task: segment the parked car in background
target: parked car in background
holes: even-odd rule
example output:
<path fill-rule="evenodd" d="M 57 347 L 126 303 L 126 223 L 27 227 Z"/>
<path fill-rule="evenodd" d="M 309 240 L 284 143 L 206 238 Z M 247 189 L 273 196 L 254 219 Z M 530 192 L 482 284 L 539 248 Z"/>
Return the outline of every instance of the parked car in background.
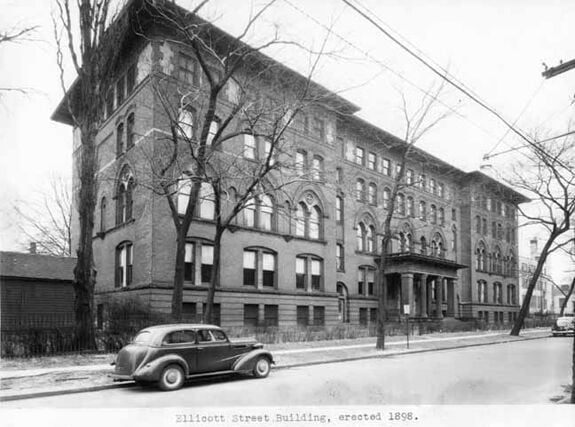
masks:
<path fill-rule="evenodd" d="M 132 343 L 122 348 L 119 352 L 114 363 L 115 369 L 113 377 L 115 381 L 124 381 L 133 380 L 142 385 L 157 384 L 160 389 L 168 391 L 180 388 L 187 379 L 226 374 L 250 374 L 258 378 L 267 377 L 274 362 L 271 352 L 263 349 L 263 344 L 253 341 L 230 341 L 224 331 L 219 326 L 199 324 L 172 324 L 154 326 L 143 329 L 137 334 Z"/>
<path fill-rule="evenodd" d="M 574 335 L 575 331 L 575 317 L 571 316 L 564 316 L 556 319 L 555 323 L 552 327 L 552 336 L 561 336 Z"/>

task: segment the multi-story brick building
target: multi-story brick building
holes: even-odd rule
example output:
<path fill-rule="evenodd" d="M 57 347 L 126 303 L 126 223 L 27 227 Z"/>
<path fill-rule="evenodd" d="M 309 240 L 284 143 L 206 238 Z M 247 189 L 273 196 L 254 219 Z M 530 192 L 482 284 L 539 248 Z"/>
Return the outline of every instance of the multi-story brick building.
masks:
<path fill-rule="evenodd" d="M 285 134 L 292 143 L 291 155 L 297 168 L 313 170 L 310 178 L 289 186 L 283 194 L 269 194 L 239 215 L 233 229 L 224 234 L 220 286 L 216 294 L 216 320 L 223 325 L 333 325 L 339 322 L 367 325 L 377 319 L 377 264 L 383 221 L 405 142 L 355 116 L 357 106 L 313 83 L 321 96 L 300 114 Z M 509 321 L 518 310 L 517 273 L 516 204 L 527 201 L 522 195 L 479 172 L 466 173 L 415 147 L 407 163 L 403 189 L 398 195 L 393 223 L 394 235 L 389 259 L 387 300 L 390 316 L 398 316 L 408 303 L 411 316 L 418 319 L 482 318 L 488 321 Z M 106 117 L 102 118 L 97 139 L 99 166 L 98 208 L 94 244 L 99 310 L 108 298 L 136 297 L 156 310 L 169 312 L 172 292 L 176 237 L 166 198 L 150 191 L 150 161 L 169 132 L 155 82 L 160 78 L 200 89 L 205 83 L 191 49 L 171 40 L 151 20 L 144 35 L 131 42 L 108 98 Z M 212 201 L 203 199 L 187 238 L 183 312 L 190 318 L 201 317 L 213 260 L 214 213 Z M 238 135 L 223 148 L 250 161 L 266 155 L 266 144 L 247 135 Z M 289 98 L 290 86 L 272 87 L 263 77 L 256 86 L 257 96 Z M 237 89 L 231 83 L 218 101 L 217 109 L 229 112 Z M 296 86 L 306 78 L 266 57 L 265 62 L 277 64 L 277 71 Z M 55 113 L 54 119 L 72 124 L 63 102 Z M 79 135 L 74 131 L 74 160 L 78 159 Z M 210 25 L 210 31 L 233 42 L 233 38 Z"/>

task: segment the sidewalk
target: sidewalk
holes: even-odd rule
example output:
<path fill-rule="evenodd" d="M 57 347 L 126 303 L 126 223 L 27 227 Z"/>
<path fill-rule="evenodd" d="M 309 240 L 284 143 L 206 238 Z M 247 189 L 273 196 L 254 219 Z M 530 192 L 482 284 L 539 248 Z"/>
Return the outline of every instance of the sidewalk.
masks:
<path fill-rule="evenodd" d="M 405 354 L 493 344 L 548 337 L 550 334 L 548 328 L 524 330 L 519 337 L 511 337 L 508 331 L 486 332 L 444 333 L 410 337 L 408 349 L 405 336 L 386 337 L 386 347 L 384 351 L 375 350 L 375 337 L 345 340 L 278 344 L 265 346 L 273 353 L 276 364 L 273 369 L 284 369 L 326 363 L 334 363 L 359 359 L 392 357 Z M 114 354 L 101 355 L 67 356 L 56 358 L 33 359 L 23 362 L 28 364 L 29 369 L 22 369 L 22 362 L 3 361 L 0 370 L 0 401 L 14 400 L 60 394 L 66 394 L 131 386 L 133 383 L 114 383 L 109 376 L 113 370 L 110 364 L 114 358 Z"/>

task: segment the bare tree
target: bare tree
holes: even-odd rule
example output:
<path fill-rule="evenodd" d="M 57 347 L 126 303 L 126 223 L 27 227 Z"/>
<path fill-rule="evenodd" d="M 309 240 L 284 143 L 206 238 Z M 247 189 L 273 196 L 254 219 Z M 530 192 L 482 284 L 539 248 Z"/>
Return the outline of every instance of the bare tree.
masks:
<path fill-rule="evenodd" d="M 180 83 L 159 75 L 155 83 L 154 91 L 161 104 L 169 132 L 161 141 L 160 155 L 149 156 L 151 163 L 153 191 L 164 196 L 168 203 L 176 232 L 176 251 L 171 312 L 175 320 L 181 319 L 185 265 L 185 254 L 188 231 L 199 212 L 207 206 L 215 225 L 213 262 L 204 320 L 212 322 L 214 295 L 219 284 L 221 241 L 225 232 L 235 227 L 238 214 L 258 201 L 282 191 L 292 183 L 306 179 L 306 173 L 294 173 L 294 163 L 285 134 L 300 111 L 313 102 L 321 102 L 321 94 L 312 92 L 310 77 L 322 52 L 317 54 L 309 76 L 298 80 L 286 77 L 286 72 L 282 67 L 262 54 L 262 50 L 277 44 L 285 44 L 276 33 L 270 40 L 257 46 L 249 46 L 242 41 L 262 15 L 276 0 L 271 0 L 253 13 L 240 35 L 232 41 L 225 34 L 197 16 L 205 1 L 189 12 L 168 3 L 147 3 L 152 15 L 172 29 L 166 40 L 187 49 L 199 66 L 197 81 Z M 238 150 L 237 141 L 245 138 L 262 141 L 266 153 L 255 153 L 246 161 L 243 145 Z M 256 88 L 263 83 L 282 100 L 256 97 Z M 192 89 L 187 83 L 195 83 Z"/>
<path fill-rule="evenodd" d="M 37 30 L 38 26 L 27 26 L 22 28 L 13 28 L 6 30 L 0 30 L 0 46 L 7 43 L 19 43 L 25 41 L 31 41 L 30 35 L 31 35 Z M 17 92 L 22 94 L 26 94 L 29 90 L 25 88 L 3 87 L 0 87 L 0 97 L 3 93 L 12 92 Z"/>
<path fill-rule="evenodd" d="M 406 175 L 407 165 L 410 161 L 417 142 L 443 120 L 449 116 L 450 112 L 443 109 L 437 111 L 438 101 L 444 88 L 443 80 L 439 84 L 433 85 L 425 93 L 416 109 L 411 112 L 404 93 L 400 93 L 402 101 L 401 107 L 404 123 L 403 141 L 399 143 L 397 148 L 400 154 L 397 171 L 394 178 L 389 199 L 388 209 L 383 222 L 382 241 L 378 268 L 379 272 L 378 277 L 379 282 L 377 334 L 376 349 L 385 349 L 385 328 L 388 317 L 387 308 L 387 269 L 392 240 L 397 233 L 394 221 L 398 215 L 396 208 L 400 191 L 412 184 L 406 182 Z"/>
<path fill-rule="evenodd" d="M 529 147 L 529 152 L 525 156 L 525 160 L 521 162 L 514 168 L 512 176 L 509 180 L 511 184 L 529 194 L 536 202 L 534 211 L 529 211 L 524 207 L 519 208 L 521 214 L 527 221 L 527 225 L 536 225 L 547 231 L 547 237 L 541 251 L 534 271 L 529 280 L 528 287 L 518 316 L 510 335 L 518 336 L 522 328 L 529 309 L 530 301 L 534 290 L 549 256 L 573 243 L 574 239 L 570 233 L 572 226 L 571 222 L 575 211 L 575 175 L 573 171 L 575 166 L 575 145 L 572 138 L 565 138 L 560 141 L 551 141 L 543 143 L 535 143 Z"/>
<path fill-rule="evenodd" d="M 104 115 L 105 95 L 111 83 L 122 49 L 123 38 L 129 28 L 128 19 L 115 19 L 113 25 L 109 25 L 111 1 L 107 0 L 80 0 L 74 3 L 67 0 L 57 0 L 58 16 L 53 17 L 55 38 L 57 43 L 57 63 L 60 69 L 60 78 L 62 87 L 65 93 L 64 102 L 70 121 L 80 134 L 78 170 L 79 181 L 78 192 L 74 194 L 79 220 L 79 236 L 78 247 L 74 248 L 77 259 L 74 276 L 76 327 L 76 338 L 80 348 L 95 348 L 93 309 L 95 278 L 92 243 L 97 189 L 97 163 L 95 138 L 98 132 L 100 121 Z M 64 44 L 70 60 L 78 76 L 71 88 L 67 92 L 64 83 Z M 76 14 L 71 8 L 71 4 L 78 9 Z"/>
<path fill-rule="evenodd" d="M 55 256 L 71 256 L 71 216 L 72 210 L 70 184 L 63 179 L 53 177 L 50 181 L 50 187 L 49 192 L 43 192 L 39 201 L 35 202 L 30 201 L 17 203 L 13 208 L 18 217 L 17 225 L 28 242 L 36 243 L 38 253 Z"/>

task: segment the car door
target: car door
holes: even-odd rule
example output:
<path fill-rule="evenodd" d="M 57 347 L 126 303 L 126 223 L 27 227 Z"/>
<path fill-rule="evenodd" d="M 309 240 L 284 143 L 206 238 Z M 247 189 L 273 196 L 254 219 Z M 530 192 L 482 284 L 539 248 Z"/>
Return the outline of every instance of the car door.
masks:
<path fill-rule="evenodd" d="M 219 331 L 211 331 L 207 329 L 198 330 L 197 362 L 198 372 L 213 372 L 230 370 L 235 360 L 233 351 L 231 351 L 231 346 L 225 335 Z"/>
<path fill-rule="evenodd" d="M 189 373 L 192 374 L 197 371 L 197 335 L 195 330 L 189 329 L 181 329 L 179 330 L 175 330 L 166 334 L 162 341 L 161 348 L 161 355 L 177 355 L 183 358 L 187 362 Z"/>

